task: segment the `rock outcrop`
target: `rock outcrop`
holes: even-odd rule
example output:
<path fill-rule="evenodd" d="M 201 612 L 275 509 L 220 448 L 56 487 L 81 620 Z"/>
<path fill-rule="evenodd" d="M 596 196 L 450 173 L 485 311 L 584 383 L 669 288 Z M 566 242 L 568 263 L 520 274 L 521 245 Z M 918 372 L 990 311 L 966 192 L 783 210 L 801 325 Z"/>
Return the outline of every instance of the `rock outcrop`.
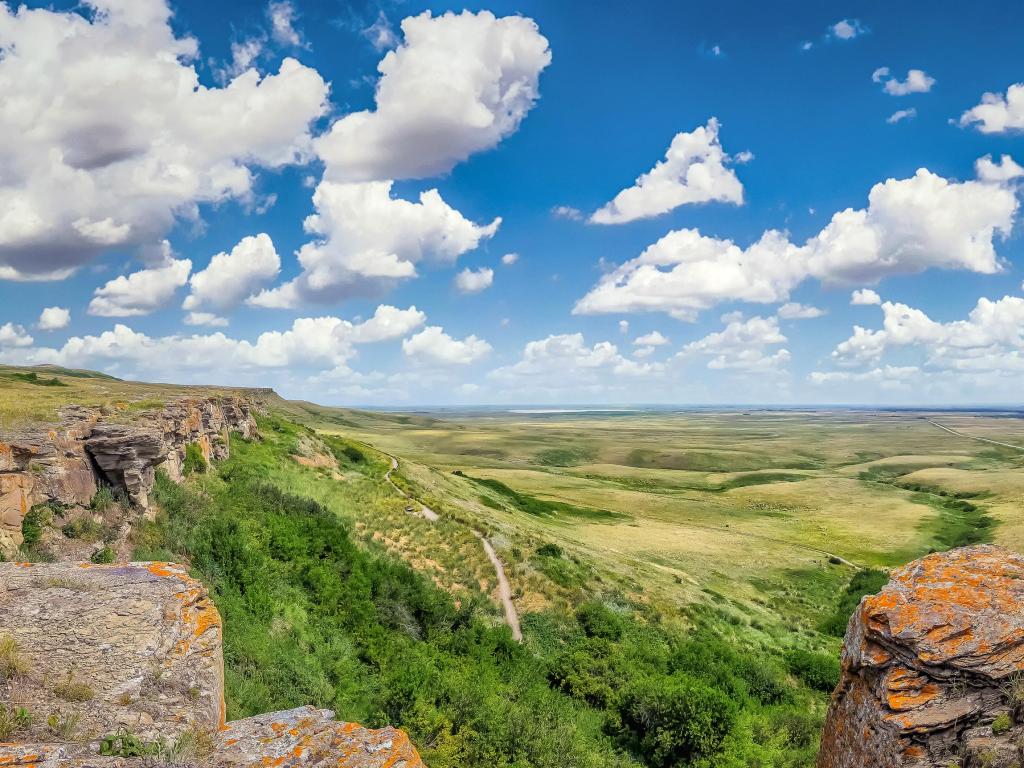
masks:
<path fill-rule="evenodd" d="M 142 751 L 173 764 L 217 768 L 268 766 L 290 768 L 424 768 L 406 735 L 394 729 L 371 730 L 334 720 L 332 712 L 308 707 L 226 723 L 223 701 L 222 638 L 220 618 L 204 587 L 176 564 L 140 563 L 104 566 L 70 563 L 36 564 L 0 563 L 0 707 L 9 722 L 22 709 L 21 722 L 0 746 L 0 766 L 127 768 L 147 764 L 135 753 Z M 102 750 L 116 754 L 101 755 L 102 740 L 113 737 L 113 749 Z"/>
<path fill-rule="evenodd" d="M 1020 768 L 1024 759 L 1024 557 L 994 546 L 978 546 L 930 555 L 895 571 L 889 584 L 879 594 L 864 598 L 850 621 L 842 654 L 842 677 L 831 702 L 817 764 L 819 768 Z"/>
<path fill-rule="evenodd" d="M 188 446 L 195 445 L 207 461 L 225 458 L 228 453 L 230 432 L 239 432 L 248 439 L 257 436 L 253 402 L 243 397 L 182 398 L 158 410 L 140 412 L 127 419 L 125 413 L 104 414 L 100 409 L 71 406 L 63 409 L 61 424 L 56 428 L 25 433 L 0 442 L 0 555 L 11 559 L 22 541 L 22 520 L 33 506 L 51 503 L 70 511 L 86 508 L 102 483 L 125 495 L 137 509 L 147 510 L 157 467 L 163 467 L 173 479 L 180 479 Z"/>

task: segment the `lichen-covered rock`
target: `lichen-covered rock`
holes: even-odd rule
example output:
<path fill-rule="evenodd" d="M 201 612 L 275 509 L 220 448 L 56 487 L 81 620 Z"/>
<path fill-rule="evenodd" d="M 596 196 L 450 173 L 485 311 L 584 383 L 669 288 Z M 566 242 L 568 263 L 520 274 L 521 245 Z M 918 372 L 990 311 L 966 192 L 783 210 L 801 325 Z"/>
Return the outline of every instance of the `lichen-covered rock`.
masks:
<path fill-rule="evenodd" d="M 0 641 L 14 638 L 16 675 L 0 684 L 0 708 L 25 708 L 32 720 L 15 733 L 13 743 L 0 744 L 0 766 L 26 768 L 140 768 L 153 762 L 178 768 L 425 768 L 406 734 L 392 728 L 373 730 L 335 720 L 332 712 L 309 707 L 224 723 L 221 620 L 205 589 L 178 565 L 157 563 L 99 566 L 79 563 L 30 564 L 0 563 Z M 123 729 L 146 745 L 164 744 L 162 754 L 145 760 L 123 756 L 100 756 L 100 740 Z M 12 660 L 9 641 L 4 652 Z"/>
<path fill-rule="evenodd" d="M 927 556 L 895 571 L 889 584 L 877 595 L 865 597 L 849 622 L 842 658 L 842 678 L 830 705 L 817 764 L 819 768 L 942 768 L 949 766 L 999 768 L 1023 765 L 1024 705 L 1024 557 L 995 546 L 975 546 Z"/>
<path fill-rule="evenodd" d="M 393 728 L 370 730 L 353 723 L 335 721 L 333 711 L 304 707 L 295 710 L 266 714 L 230 723 L 220 736 L 218 748 L 210 763 L 218 768 L 248 768 L 252 766 L 272 765 L 281 768 L 419 768 L 424 768 L 420 758 L 404 733 Z"/>

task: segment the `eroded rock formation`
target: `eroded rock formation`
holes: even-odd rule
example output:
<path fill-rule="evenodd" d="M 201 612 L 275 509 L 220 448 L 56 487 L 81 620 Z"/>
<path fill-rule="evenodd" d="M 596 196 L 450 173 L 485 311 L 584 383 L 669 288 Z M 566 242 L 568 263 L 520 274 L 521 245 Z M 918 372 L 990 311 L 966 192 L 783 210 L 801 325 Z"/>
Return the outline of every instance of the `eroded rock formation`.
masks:
<path fill-rule="evenodd" d="M 21 707 L 28 716 L 0 748 L 0 765 L 75 768 L 139 767 L 140 759 L 124 754 L 100 756 L 102 740 L 121 731 L 148 749 L 162 743 L 160 758 L 178 765 L 229 768 L 264 766 L 290 768 L 424 768 L 404 733 L 390 728 L 371 730 L 334 720 L 332 712 L 308 707 L 224 723 L 221 620 L 204 587 L 176 564 L 144 563 L 104 566 L 70 563 L 34 564 L 0 563 L 0 707 L 11 713 Z"/>
<path fill-rule="evenodd" d="M 1018 768 L 1024 764 L 1024 621 L 1024 557 L 998 547 L 978 546 L 930 555 L 895 571 L 889 584 L 878 594 L 864 599 L 850 620 L 842 655 L 842 678 L 831 702 L 817 764 L 819 768 Z"/>
<path fill-rule="evenodd" d="M 242 397 L 181 398 L 160 409 L 136 414 L 130 419 L 123 413 L 104 414 L 100 409 L 71 406 L 63 410 L 59 427 L 27 432 L 0 442 L 0 555 L 11 558 L 22 541 L 22 521 L 31 507 L 52 502 L 70 511 L 87 507 L 102 482 L 125 494 L 138 509 L 147 509 L 157 467 L 162 467 L 175 479 L 180 478 L 188 445 L 196 445 L 207 461 L 226 458 L 229 448 L 229 434 L 235 430 L 249 439 L 257 435 L 252 402 Z"/>

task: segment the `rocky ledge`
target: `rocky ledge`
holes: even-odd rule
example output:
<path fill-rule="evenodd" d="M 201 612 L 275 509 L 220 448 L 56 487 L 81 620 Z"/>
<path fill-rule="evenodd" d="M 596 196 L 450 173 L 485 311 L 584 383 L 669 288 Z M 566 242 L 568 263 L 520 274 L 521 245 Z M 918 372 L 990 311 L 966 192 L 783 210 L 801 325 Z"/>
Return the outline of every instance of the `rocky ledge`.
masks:
<path fill-rule="evenodd" d="M 225 723 L 221 620 L 204 587 L 176 564 L 140 563 L 104 566 L 76 563 L 30 564 L 0 563 L 0 743 L 0 766 L 126 768 L 158 762 L 207 768 L 327 768 L 424 768 L 406 735 L 394 729 L 371 730 L 335 720 L 332 712 L 308 707 Z"/>
<path fill-rule="evenodd" d="M 998 547 L 978 546 L 930 555 L 895 571 L 889 584 L 878 594 L 864 598 L 850 621 L 842 654 L 842 676 L 831 702 L 817 764 L 821 768 L 1020 768 L 1024 759 L 1024 557 Z"/>
<path fill-rule="evenodd" d="M 72 406 L 63 409 L 60 426 L 11 436 L 0 442 L 0 557 L 13 558 L 22 542 L 22 521 L 32 506 L 55 504 L 69 521 L 85 513 L 99 486 L 105 484 L 126 497 L 136 509 L 147 510 L 157 467 L 162 467 L 175 479 L 180 479 L 188 447 L 195 445 L 207 462 L 227 457 L 230 432 L 239 432 L 248 439 L 257 436 L 253 402 L 243 397 L 182 398 L 158 410 L 140 412 L 127 419 L 124 412 L 105 413 L 101 409 Z"/>

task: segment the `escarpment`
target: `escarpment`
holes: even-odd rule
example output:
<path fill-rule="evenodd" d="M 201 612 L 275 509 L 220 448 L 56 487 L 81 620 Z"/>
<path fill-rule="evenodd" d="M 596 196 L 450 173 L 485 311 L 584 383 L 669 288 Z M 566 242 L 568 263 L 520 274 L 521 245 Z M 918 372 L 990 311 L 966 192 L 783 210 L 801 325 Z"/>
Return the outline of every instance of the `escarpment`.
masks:
<path fill-rule="evenodd" d="M 179 566 L 165 563 L 137 563 L 98 566 L 86 563 L 22 564 L 0 563 L 0 743 L 0 765 L 80 768 L 147 765 L 156 762 L 213 768 L 285 767 L 296 768 L 424 768 L 406 735 L 392 728 L 372 730 L 334 720 L 331 711 L 306 707 L 225 723 L 221 619 L 204 587 Z"/>
<path fill-rule="evenodd" d="M 84 515 L 100 486 L 107 486 L 124 496 L 136 510 L 147 510 L 157 467 L 165 469 L 173 479 L 180 479 L 188 450 L 198 451 L 205 461 L 224 459 L 228 454 L 230 432 L 238 432 L 249 439 L 257 435 L 253 402 L 243 397 L 182 398 L 156 410 L 140 412 L 130 418 L 124 413 L 107 414 L 96 408 L 69 406 L 62 410 L 60 425 L 5 437 L 0 443 L 0 555 L 11 559 L 23 541 L 22 525 L 31 508 L 51 503 L 69 522 Z"/>
<path fill-rule="evenodd" d="M 1006 768 L 1024 766 L 1024 557 L 994 546 L 978 546 L 930 555 L 895 571 L 889 584 L 877 595 L 865 597 L 849 622 L 842 655 L 842 677 L 831 702 L 817 764 L 819 768 Z"/>

